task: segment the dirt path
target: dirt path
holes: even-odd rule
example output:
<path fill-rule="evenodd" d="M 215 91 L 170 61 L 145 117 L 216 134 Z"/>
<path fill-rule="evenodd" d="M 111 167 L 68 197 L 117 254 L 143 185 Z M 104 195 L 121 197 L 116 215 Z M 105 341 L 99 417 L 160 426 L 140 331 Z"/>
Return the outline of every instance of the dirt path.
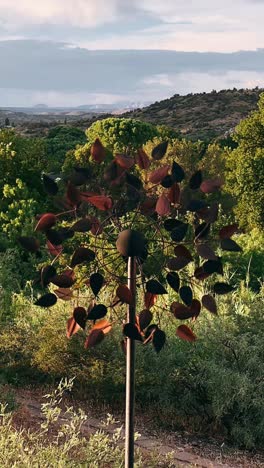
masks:
<path fill-rule="evenodd" d="M 162 432 L 154 435 L 148 427 L 146 431 L 140 421 L 136 430 L 141 434 L 140 438 L 136 441 L 136 446 L 146 453 L 154 451 L 164 455 L 173 451 L 173 458 L 175 462 L 175 467 L 186 467 L 219 468 L 264 468 L 264 454 L 255 454 L 254 456 L 248 453 L 240 451 L 229 453 L 224 453 L 219 446 L 208 443 L 191 440 L 180 435 Z M 15 389 L 15 399 L 18 407 L 15 413 L 15 418 L 16 424 L 26 428 L 31 428 L 38 427 L 44 418 L 41 411 L 41 405 L 44 401 L 43 394 L 36 390 Z M 122 421 L 104 428 L 101 421 L 106 417 L 102 415 L 102 420 L 95 418 L 91 412 L 85 408 L 88 417 L 82 428 L 82 432 L 88 436 L 98 430 L 103 428 L 107 433 L 113 433 L 116 428 L 122 426 Z M 61 422 L 68 417 L 63 411 L 60 418 Z M 75 402 L 76 408 L 83 407 L 83 403 Z M 72 400 L 69 405 L 73 405 Z"/>

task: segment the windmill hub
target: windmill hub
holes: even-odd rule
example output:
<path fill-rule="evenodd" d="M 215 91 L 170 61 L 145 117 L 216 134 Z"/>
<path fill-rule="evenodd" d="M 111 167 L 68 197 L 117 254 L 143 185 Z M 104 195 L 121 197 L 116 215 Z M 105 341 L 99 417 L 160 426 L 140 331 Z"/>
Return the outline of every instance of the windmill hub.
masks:
<path fill-rule="evenodd" d="M 118 252 L 122 255 L 126 257 L 139 257 L 144 256 L 145 251 L 146 247 L 146 241 L 143 235 L 139 231 L 128 229 L 121 232 L 118 237 L 116 244 Z"/>

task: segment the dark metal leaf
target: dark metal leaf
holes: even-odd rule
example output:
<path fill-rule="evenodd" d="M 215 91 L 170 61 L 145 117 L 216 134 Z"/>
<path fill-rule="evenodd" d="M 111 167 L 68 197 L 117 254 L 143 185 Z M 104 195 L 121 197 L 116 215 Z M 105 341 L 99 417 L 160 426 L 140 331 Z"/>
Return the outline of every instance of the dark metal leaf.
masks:
<path fill-rule="evenodd" d="M 74 223 L 74 224 L 70 229 L 75 232 L 86 232 L 90 231 L 91 227 L 92 227 L 92 223 L 91 223 L 90 219 L 86 218 L 84 218 Z"/>
<path fill-rule="evenodd" d="M 193 320 L 196 320 L 200 314 L 201 308 L 201 304 L 199 300 L 195 299 L 193 299 L 191 304 L 190 307 L 191 313 L 192 311 L 192 316 Z"/>
<path fill-rule="evenodd" d="M 166 341 L 166 333 L 158 328 L 154 330 L 152 341 L 154 348 L 157 353 L 159 353 L 164 346 Z"/>
<path fill-rule="evenodd" d="M 207 205 L 209 204 L 202 200 L 192 199 L 194 200 L 190 200 L 190 201 L 187 205 L 186 210 L 192 212 L 196 212 L 207 207 Z"/>
<path fill-rule="evenodd" d="M 172 187 L 170 189 L 168 193 L 168 198 L 172 204 L 176 205 L 180 203 L 181 193 L 179 185 L 176 183 L 174 183 Z"/>
<path fill-rule="evenodd" d="M 177 319 L 181 320 L 185 320 L 191 318 L 193 315 L 193 313 L 190 308 L 183 304 L 178 302 L 173 302 L 170 307 L 171 311 Z"/>
<path fill-rule="evenodd" d="M 202 266 L 205 272 L 206 273 L 210 274 L 217 273 L 222 275 L 223 273 L 223 268 L 222 263 L 220 259 L 216 259 L 218 260 L 207 260 Z"/>
<path fill-rule="evenodd" d="M 216 255 L 212 249 L 208 244 L 196 244 L 196 249 L 199 256 L 206 259 L 211 260 L 215 260 L 217 259 Z"/>
<path fill-rule="evenodd" d="M 183 302 L 188 306 L 190 306 L 192 302 L 193 298 L 192 288 L 191 290 L 190 286 L 182 286 L 179 290 L 179 294 Z"/>
<path fill-rule="evenodd" d="M 222 295 L 226 294 L 233 291 L 235 289 L 230 285 L 226 283 L 218 282 L 214 284 L 213 289 L 215 294 Z"/>
<path fill-rule="evenodd" d="M 153 279 L 150 279 L 146 284 L 146 289 L 148 293 L 160 295 L 167 294 L 167 292 L 163 285 L 158 281 Z"/>
<path fill-rule="evenodd" d="M 80 247 L 76 249 L 73 255 L 71 262 L 71 267 L 74 268 L 75 266 L 85 262 L 92 262 L 95 258 L 95 253 L 91 250 L 87 248 L 83 247 Z"/>
<path fill-rule="evenodd" d="M 169 272 L 166 277 L 167 281 L 169 285 L 174 291 L 178 292 L 180 285 L 180 279 L 178 274 L 176 273 L 178 272 Z"/>
<path fill-rule="evenodd" d="M 64 237 L 60 231 L 52 229 L 48 229 L 45 234 L 46 234 L 47 240 L 54 246 L 60 246 L 64 240 Z"/>
<path fill-rule="evenodd" d="M 204 239 L 205 238 L 209 235 L 210 231 L 210 224 L 204 222 L 202 223 L 196 227 L 195 232 L 195 236 L 196 240 Z"/>
<path fill-rule="evenodd" d="M 93 273 L 90 277 L 89 283 L 90 281 L 90 286 L 95 296 L 97 296 L 101 289 L 104 283 L 104 276 L 99 273 Z"/>
<path fill-rule="evenodd" d="M 56 304 L 57 300 L 57 298 L 55 294 L 51 293 L 47 293 L 38 299 L 35 303 L 35 305 L 42 307 L 50 307 Z"/>
<path fill-rule="evenodd" d="M 78 206 L 81 200 L 80 191 L 70 182 L 69 181 L 67 188 L 66 196 L 69 203 L 73 206 Z"/>
<path fill-rule="evenodd" d="M 171 173 L 173 178 L 174 182 L 181 182 L 185 177 L 185 173 L 183 169 L 178 163 L 174 161 L 172 165 Z"/>
<path fill-rule="evenodd" d="M 130 185 L 131 185 L 138 190 L 140 190 L 142 187 L 142 181 L 137 177 L 132 174 L 128 173 L 126 173 L 126 182 Z"/>
<path fill-rule="evenodd" d="M 197 212 L 197 215 L 203 220 L 207 223 L 209 223 L 213 224 L 217 219 L 218 218 L 219 206 L 217 202 L 213 202 L 210 207 L 203 208 Z"/>
<path fill-rule="evenodd" d="M 175 228 L 182 226 L 183 223 L 180 221 L 176 219 L 169 218 L 164 221 L 164 227 L 167 231 L 171 231 Z"/>
<path fill-rule="evenodd" d="M 178 271 L 185 267 L 190 263 L 190 259 L 189 259 L 185 257 L 176 257 L 171 259 L 170 259 L 167 264 L 168 268 L 173 271 Z"/>
<path fill-rule="evenodd" d="M 237 231 L 238 233 L 238 226 L 237 224 L 233 224 L 224 227 L 220 229 L 219 234 L 220 239 L 228 239 L 234 235 Z"/>
<path fill-rule="evenodd" d="M 201 170 L 197 170 L 191 177 L 189 183 L 189 187 L 193 190 L 195 190 L 199 188 L 202 182 L 202 172 Z"/>
<path fill-rule="evenodd" d="M 70 288 L 74 283 L 74 282 L 73 278 L 69 276 L 64 274 L 60 274 L 53 277 L 51 280 L 52 283 L 60 288 Z"/>
<path fill-rule="evenodd" d="M 142 311 L 141 311 L 138 317 L 139 325 L 139 326 L 142 331 L 148 327 L 152 320 L 153 316 L 152 312 L 150 310 L 146 309 Z"/>
<path fill-rule="evenodd" d="M 157 160 L 161 160 L 165 155 L 168 147 L 168 141 L 166 141 L 159 144 L 153 148 L 152 153 L 151 155 L 153 159 L 157 161 Z"/>
<path fill-rule="evenodd" d="M 43 175 L 43 184 L 45 192 L 50 195 L 55 196 L 58 192 L 58 186 L 56 182 L 50 177 L 44 174 Z"/>
<path fill-rule="evenodd" d="M 206 279 L 210 276 L 210 274 L 205 272 L 203 268 L 204 267 L 199 267 L 195 269 L 194 276 L 195 278 L 202 281 Z"/>
<path fill-rule="evenodd" d="M 71 173 L 70 179 L 69 179 L 72 184 L 76 186 L 80 186 L 88 182 L 88 181 L 91 176 L 91 171 L 87 168 L 78 167 L 74 167 L 74 171 L 72 175 Z"/>
<path fill-rule="evenodd" d="M 40 244 L 37 238 L 31 237 L 22 236 L 18 238 L 18 241 L 23 248 L 32 253 L 34 253 L 38 251 L 40 247 Z"/>
<path fill-rule="evenodd" d="M 76 322 L 81 328 L 85 329 L 85 327 L 87 319 L 87 313 L 84 307 L 76 307 L 73 312 L 73 316 Z"/>
<path fill-rule="evenodd" d="M 107 313 L 107 308 L 106 306 L 102 304 L 97 304 L 99 305 L 95 305 L 88 313 L 87 319 L 90 320 L 97 320 L 103 318 Z"/>
<path fill-rule="evenodd" d="M 162 179 L 161 184 L 164 188 L 171 188 L 173 186 L 174 182 L 174 181 L 171 175 L 168 175 L 163 178 L 165 179 Z"/>
<path fill-rule="evenodd" d="M 207 310 L 213 314 L 217 315 L 217 307 L 216 302 L 213 296 L 212 296 L 208 294 L 202 297 L 202 304 Z"/>
<path fill-rule="evenodd" d="M 176 242 L 180 242 L 183 240 L 187 233 L 188 229 L 188 224 L 184 223 L 182 223 L 175 228 L 171 231 L 171 239 Z"/>
<path fill-rule="evenodd" d="M 131 339 L 134 340 L 142 341 L 142 338 L 137 326 L 131 323 L 126 323 L 123 328 L 123 332 L 126 337 Z"/>
<path fill-rule="evenodd" d="M 221 240 L 221 247 L 223 250 L 235 252 L 241 252 L 242 250 L 242 249 L 234 240 L 227 238 L 225 238 Z"/>
<path fill-rule="evenodd" d="M 178 245 L 174 248 L 174 252 L 176 256 L 179 256 L 184 257 L 191 261 L 192 261 L 192 256 L 189 250 L 183 245 Z"/>
<path fill-rule="evenodd" d="M 48 266 L 44 266 L 41 270 L 41 282 L 43 287 L 45 287 L 51 282 L 52 278 L 56 275 L 56 271 L 55 267 L 51 265 L 46 265 Z"/>

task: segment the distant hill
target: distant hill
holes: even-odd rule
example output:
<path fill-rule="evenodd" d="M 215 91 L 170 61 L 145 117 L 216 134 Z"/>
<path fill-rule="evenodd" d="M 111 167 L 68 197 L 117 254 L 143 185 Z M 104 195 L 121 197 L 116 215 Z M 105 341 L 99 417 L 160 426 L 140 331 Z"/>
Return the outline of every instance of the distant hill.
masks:
<path fill-rule="evenodd" d="M 225 137 L 238 124 L 240 120 L 246 117 L 251 111 L 256 109 L 260 94 L 264 89 L 242 89 L 238 90 L 234 88 L 233 90 L 222 90 L 218 92 L 214 91 L 210 93 L 189 94 L 182 96 L 177 94 L 172 97 L 153 104 L 142 109 L 137 109 L 123 114 L 122 117 L 136 118 L 148 122 L 155 124 L 164 124 L 174 129 L 187 138 L 194 140 L 198 139 L 209 140 L 219 137 Z"/>

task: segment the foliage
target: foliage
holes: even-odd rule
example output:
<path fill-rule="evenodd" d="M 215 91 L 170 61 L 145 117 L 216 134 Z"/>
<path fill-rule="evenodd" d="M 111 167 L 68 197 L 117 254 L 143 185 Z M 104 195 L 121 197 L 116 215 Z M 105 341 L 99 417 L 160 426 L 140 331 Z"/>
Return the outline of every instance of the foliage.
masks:
<path fill-rule="evenodd" d="M 40 466 L 44 468 L 55 468 L 88 466 L 92 468 L 102 468 L 109 466 L 120 468 L 124 467 L 123 458 L 123 449 L 119 447 L 122 440 L 121 428 L 116 427 L 111 434 L 106 431 L 113 418 L 109 417 L 102 429 L 90 434 L 88 439 L 83 435 L 82 430 L 87 419 L 86 415 L 80 408 L 77 412 L 71 407 L 67 407 L 63 417 L 61 405 L 64 394 L 71 390 L 73 381 L 65 379 L 59 383 L 59 387 L 50 394 L 45 395 L 47 402 L 42 404 L 42 410 L 43 424 L 34 431 L 17 428 L 13 425 L 14 416 L 10 411 L 9 407 L 1 404 L 0 413 L 0 463 L 3 468 L 14 466 L 25 468 L 29 466 Z M 154 454 L 146 459 L 137 449 L 135 460 L 135 468 L 149 468 L 170 466 L 169 458 L 165 456 L 163 460 Z"/>
<path fill-rule="evenodd" d="M 49 166 L 51 170 L 55 171 L 60 171 L 65 158 L 67 152 L 75 149 L 77 145 L 83 145 L 86 141 L 86 137 L 84 132 L 80 129 L 74 127 L 64 126 L 59 126 L 51 129 L 48 134 L 46 140 L 46 150 L 49 161 Z"/>
<path fill-rule="evenodd" d="M 229 137 L 230 133 L 241 120 L 246 117 L 252 110 L 256 109 L 258 100 L 262 90 L 258 88 L 252 89 L 239 89 L 234 88 L 217 92 L 213 91 L 209 93 L 190 93 L 186 95 L 182 95 L 176 94 L 170 98 L 152 104 L 142 109 L 137 109 L 124 114 L 123 117 L 139 119 L 144 122 L 148 122 L 154 125 L 164 124 L 179 133 L 186 138 L 193 141 L 202 140 L 206 142 L 211 142 L 216 138 L 223 140 Z M 225 146 L 229 146 L 229 140 L 221 142 Z"/>
<path fill-rule="evenodd" d="M 232 151 L 228 151 L 226 155 L 226 177 L 227 183 L 226 188 L 236 200 L 235 212 L 239 224 L 246 229 L 257 228 L 261 230 L 264 226 L 264 107 L 263 102 L 264 98 L 262 96 L 259 106 L 259 110 L 253 113 L 238 125 L 234 134 L 234 139 L 238 142 L 238 147 Z"/>
<path fill-rule="evenodd" d="M 104 146 L 111 151 L 116 152 L 133 151 L 138 149 L 149 140 L 152 140 L 158 133 L 157 128 L 151 124 L 145 123 L 135 119 L 109 118 L 97 121 L 90 126 L 86 132 L 88 140 L 91 144 L 98 138 L 99 138 Z"/>

